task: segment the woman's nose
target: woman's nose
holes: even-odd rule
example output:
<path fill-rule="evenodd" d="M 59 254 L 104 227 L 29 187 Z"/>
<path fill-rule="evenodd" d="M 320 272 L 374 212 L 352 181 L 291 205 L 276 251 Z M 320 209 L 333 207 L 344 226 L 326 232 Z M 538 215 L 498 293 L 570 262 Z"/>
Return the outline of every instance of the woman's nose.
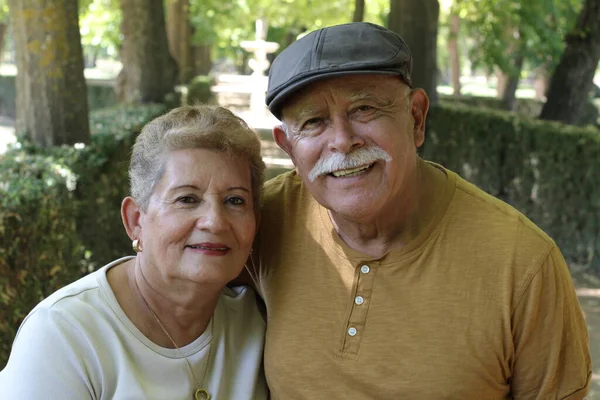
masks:
<path fill-rule="evenodd" d="M 212 201 L 210 202 L 205 202 L 205 206 L 200 208 L 200 214 L 198 217 L 196 225 L 199 229 L 208 231 L 213 232 L 217 232 L 223 230 L 227 226 L 225 212 L 221 203 L 217 201 Z"/>

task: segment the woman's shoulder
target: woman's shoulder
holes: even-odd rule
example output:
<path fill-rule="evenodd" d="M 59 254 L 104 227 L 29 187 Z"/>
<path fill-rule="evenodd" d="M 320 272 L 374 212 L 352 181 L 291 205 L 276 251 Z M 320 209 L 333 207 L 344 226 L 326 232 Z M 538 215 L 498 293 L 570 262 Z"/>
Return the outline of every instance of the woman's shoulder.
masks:
<path fill-rule="evenodd" d="M 106 274 L 107 270 L 127 260 L 132 257 L 125 257 L 116 260 L 89 274 L 67 285 L 53 293 L 39 303 L 33 310 L 42 309 L 49 309 L 60 310 L 66 308 L 70 308 L 74 306 L 89 303 L 95 303 L 100 301 L 104 304 L 104 299 L 101 292 L 106 287 Z"/>
<path fill-rule="evenodd" d="M 225 287 L 222 292 L 220 301 L 215 312 L 225 313 L 228 323 L 233 323 L 234 320 L 239 322 L 245 324 L 251 321 L 258 321 L 259 325 L 264 325 L 264 314 L 261 309 L 262 303 L 255 290 L 248 286 L 243 285 L 239 286 Z"/>

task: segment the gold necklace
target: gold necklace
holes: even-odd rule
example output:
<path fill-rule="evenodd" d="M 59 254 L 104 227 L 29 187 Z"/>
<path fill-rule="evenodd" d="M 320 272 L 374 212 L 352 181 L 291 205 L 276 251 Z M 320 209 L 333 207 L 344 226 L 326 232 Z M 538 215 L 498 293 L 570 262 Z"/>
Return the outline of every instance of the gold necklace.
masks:
<path fill-rule="evenodd" d="M 133 278 L 138 291 L 144 303 L 159 325 L 162 330 L 182 357 L 184 358 L 191 374 L 197 387 L 194 393 L 194 400 L 210 400 L 211 398 L 210 394 L 203 386 L 207 373 L 211 358 L 212 346 L 212 342 L 214 331 L 214 320 L 211 324 L 211 334 L 209 340 L 209 352 L 206 365 L 204 371 L 202 382 L 201 384 L 193 370 L 193 369 L 189 360 L 177 345 L 160 320 L 141 292 L 134 274 Z M 145 276 L 142 275 L 145 281 Z"/>

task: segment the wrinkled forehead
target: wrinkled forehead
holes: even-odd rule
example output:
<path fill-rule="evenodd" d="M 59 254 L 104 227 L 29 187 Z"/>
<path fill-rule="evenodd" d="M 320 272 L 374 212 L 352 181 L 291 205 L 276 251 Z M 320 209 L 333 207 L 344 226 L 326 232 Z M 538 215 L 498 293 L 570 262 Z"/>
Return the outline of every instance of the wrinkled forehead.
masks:
<path fill-rule="evenodd" d="M 305 114 L 311 114 L 325 107 L 328 103 L 345 102 L 349 103 L 364 100 L 374 100 L 389 101 L 411 89 L 399 77 L 387 75 L 351 75 L 349 76 L 337 77 L 315 82 L 297 91 L 286 103 L 282 109 L 282 118 L 285 120 L 290 118 L 295 119 Z"/>

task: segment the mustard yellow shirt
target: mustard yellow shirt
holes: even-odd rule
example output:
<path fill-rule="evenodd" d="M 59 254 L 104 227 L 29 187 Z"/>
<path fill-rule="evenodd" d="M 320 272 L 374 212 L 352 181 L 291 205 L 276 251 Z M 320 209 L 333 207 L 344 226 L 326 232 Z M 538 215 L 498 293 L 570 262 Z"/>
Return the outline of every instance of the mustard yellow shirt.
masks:
<path fill-rule="evenodd" d="M 442 203 L 429 227 L 412 243 L 379 259 L 374 259 L 350 249 L 335 232 L 326 210 L 315 201 L 294 172 L 282 175 L 266 183 L 263 215 L 257 245 L 260 259 L 250 271 L 266 304 L 268 318 L 265 354 L 266 377 L 273 399 L 582 399 L 587 392 L 591 377 L 591 365 L 586 327 L 565 262 L 554 242 L 518 211 L 465 181 L 452 172 L 445 170 L 448 177 Z"/>

